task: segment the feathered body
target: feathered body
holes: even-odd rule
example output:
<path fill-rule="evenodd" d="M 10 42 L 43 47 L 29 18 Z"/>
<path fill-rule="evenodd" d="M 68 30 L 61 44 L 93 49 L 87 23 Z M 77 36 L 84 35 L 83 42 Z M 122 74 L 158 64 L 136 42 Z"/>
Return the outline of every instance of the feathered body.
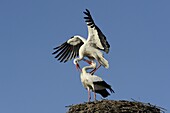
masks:
<path fill-rule="evenodd" d="M 57 55 L 54 57 L 59 59 L 58 60 L 61 62 L 66 62 L 69 60 L 75 59 L 74 60 L 74 64 L 79 64 L 77 63 L 85 58 L 83 57 L 87 57 L 91 60 L 97 59 L 96 60 L 100 63 L 98 64 L 105 66 L 103 67 L 108 68 L 109 66 L 108 62 L 103 56 L 103 52 L 102 54 L 101 50 L 107 53 L 109 52 L 110 45 L 109 45 L 108 41 L 107 41 L 105 36 L 101 31 L 96 25 L 94 22 L 90 13 L 89 10 L 86 9 L 86 12 L 83 13 L 86 15 L 84 18 L 87 25 L 88 31 L 88 36 L 87 40 L 84 38 L 78 35 L 72 37 L 64 43 L 61 45 L 53 49 L 56 50 L 52 53 Z M 76 58 L 77 57 L 79 58 Z"/>
<path fill-rule="evenodd" d="M 83 85 L 88 91 L 88 100 L 89 102 L 91 97 L 90 94 L 90 90 L 94 92 L 94 98 L 96 101 L 96 93 L 98 93 L 103 97 L 105 98 L 106 97 L 110 95 L 108 91 L 105 89 L 109 89 L 111 93 L 115 93 L 114 92 L 110 85 L 105 82 L 101 77 L 95 75 L 91 75 L 91 74 L 87 72 L 87 70 L 95 67 L 96 65 L 96 63 L 95 62 L 91 62 L 93 63 L 89 66 L 86 66 L 82 68 L 82 71 L 80 75 L 80 78 Z"/>

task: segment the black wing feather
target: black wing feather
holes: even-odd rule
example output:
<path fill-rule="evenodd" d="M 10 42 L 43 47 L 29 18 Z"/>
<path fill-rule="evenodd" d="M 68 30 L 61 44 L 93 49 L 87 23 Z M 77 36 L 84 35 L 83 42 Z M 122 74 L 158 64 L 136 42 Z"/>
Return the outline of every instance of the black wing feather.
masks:
<path fill-rule="evenodd" d="M 58 59 L 58 61 L 59 59 L 61 63 L 63 61 L 61 60 L 67 53 L 67 49 L 68 51 L 69 47 L 68 45 L 66 49 L 64 49 L 64 50 Z"/>
<path fill-rule="evenodd" d="M 114 93 L 114 91 L 109 84 L 108 84 L 104 81 L 97 81 L 92 83 L 94 83 L 94 85 L 98 85 L 106 88 L 110 90 L 111 93 Z"/>
<path fill-rule="evenodd" d="M 95 92 L 100 94 L 101 96 L 105 98 L 110 95 L 108 91 L 105 89 L 101 90 L 95 90 Z"/>
<path fill-rule="evenodd" d="M 63 62 L 65 60 L 63 59 L 67 59 L 66 58 L 70 52 L 71 48 L 72 47 L 69 47 L 62 58 L 60 62 Z"/>
<path fill-rule="evenodd" d="M 68 48 L 68 45 L 65 46 L 61 48 L 59 51 L 57 50 L 56 53 L 58 53 L 57 55 L 55 56 L 55 58 L 58 58 L 64 52 L 64 50 Z M 61 50 L 61 51 L 60 50 Z M 59 51 L 60 51 L 60 52 Z M 59 52 L 59 53 L 58 52 Z"/>
<path fill-rule="evenodd" d="M 62 49 L 68 45 L 65 43 L 62 44 L 62 45 L 55 48 L 53 49 L 56 50 L 56 51 L 52 53 L 53 55 L 60 51 Z"/>
<path fill-rule="evenodd" d="M 68 61 L 71 55 L 72 52 L 74 52 L 70 50 L 69 54 L 67 56 L 64 61 L 64 63 Z"/>
<path fill-rule="evenodd" d="M 68 43 L 66 42 L 61 45 L 54 48 L 53 47 L 54 50 L 62 47 L 66 45 Z"/>
<path fill-rule="evenodd" d="M 59 46 L 54 48 L 55 51 L 51 54 L 56 55 L 55 58 L 57 58 L 58 61 L 66 63 L 64 62 L 67 62 L 68 60 L 72 60 L 72 59 L 79 56 L 79 48 L 85 43 L 81 42 L 80 43 L 76 45 L 72 45 L 66 42 L 64 43 Z"/>

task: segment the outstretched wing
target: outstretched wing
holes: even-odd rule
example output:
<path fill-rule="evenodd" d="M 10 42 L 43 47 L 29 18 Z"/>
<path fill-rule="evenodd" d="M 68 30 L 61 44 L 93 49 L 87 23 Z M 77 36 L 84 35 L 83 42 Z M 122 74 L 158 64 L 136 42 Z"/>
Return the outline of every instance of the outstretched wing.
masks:
<path fill-rule="evenodd" d="M 105 36 L 99 28 L 95 25 L 94 20 L 93 20 L 89 10 L 87 8 L 85 13 L 84 11 L 84 13 L 86 16 L 84 18 L 88 28 L 88 40 L 87 38 L 88 43 L 91 43 L 89 44 L 96 48 L 104 51 L 107 53 L 109 52 L 110 45 L 109 45 L 108 41 L 107 41 Z"/>
<path fill-rule="evenodd" d="M 68 60 L 72 60 L 74 58 L 79 56 L 79 48 L 84 44 L 82 40 L 80 38 L 76 37 L 71 37 L 69 40 L 59 46 L 54 48 L 54 52 L 51 54 L 56 55 L 55 58 L 61 62 L 65 62 L 64 63 L 68 61 Z"/>

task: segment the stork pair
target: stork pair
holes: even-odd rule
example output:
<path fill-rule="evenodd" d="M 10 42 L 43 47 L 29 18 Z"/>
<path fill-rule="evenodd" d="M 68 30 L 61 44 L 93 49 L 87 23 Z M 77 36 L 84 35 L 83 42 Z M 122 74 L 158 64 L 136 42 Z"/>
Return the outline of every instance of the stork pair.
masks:
<path fill-rule="evenodd" d="M 81 71 L 80 77 L 83 85 L 88 91 L 88 100 L 89 102 L 91 97 L 90 95 L 90 91 L 91 89 L 94 93 L 94 98 L 96 101 L 96 93 L 98 93 L 102 95 L 104 97 L 108 97 L 106 96 L 110 95 L 106 89 L 108 89 L 112 92 L 114 92 L 111 87 L 110 85 L 109 85 L 99 77 L 95 75 L 93 75 L 94 73 L 101 65 L 105 67 L 105 68 L 109 68 L 109 64 L 107 60 L 103 57 L 103 53 L 101 51 L 108 53 L 109 51 L 110 46 L 104 35 L 94 22 L 90 13 L 89 10 L 85 9 L 87 10 L 83 13 L 86 15 L 84 18 L 87 25 L 88 31 L 88 36 L 87 40 L 84 38 L 78 35 L 76 35 L 72 37 L 68 40 L 59 46 L 55 48 L 53 54 L 56 54 L 55 58 L 61 62 L 65 62 L 64 63 L 70 60 L 74 59 L 73 62 L 76 66 L 77 69 Z M 83 60 L 90 64 L 89 66 L 86 66 L 81 69 L 79 65 L 79 61 L 80 61 Z M 87 71 L 88 69 L 92 69 L 94 70 L 89 73 Z M 97 61 L 99 65 L 97 67 L 94 60 L 96 60 Z M 89 58 L 88 59 L 88 60 L 84 58 L 85 57 Z"/>

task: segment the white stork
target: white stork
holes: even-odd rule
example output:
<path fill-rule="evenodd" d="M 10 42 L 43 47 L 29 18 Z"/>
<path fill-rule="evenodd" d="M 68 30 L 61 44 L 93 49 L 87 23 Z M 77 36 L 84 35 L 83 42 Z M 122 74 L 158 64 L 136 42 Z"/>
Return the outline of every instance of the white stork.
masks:
<path fill-rule="evenodd" d="M 81 75 L 80 73 L 80 78 L 83 85 L 87 90 L 88 92 L 88 102 L 89 102 L 91 98 L 90 91 L 91 89 L 94 93 L 94 99 L 96 102 L 96 93 L 98 93 L 103 97 L 105 98 L 106 97 L 110 95 L 108 91 L 105 89 L 109 89 L 111 93 L 115 93 L 114 92 L 110 85 L 108 84 L 98 76 L 94 75 L 92 75 L 86 71 L 88 70 L 86 69 L 91 69 L 95 67 L 96 67 L 96 63 L 92 61 L 91 65 L 83 67 L 82 70 Z"/>
<path fill-rule="evenodd" d="M 108 61 L 103 57 L 103 53 L 99 50 L 105 51 L 104 52 L 108 53 L 109 51 L 110 46 L 104 35 L 101 31 L 96 25 L 94 22 L 90 13 L 89 10 L 86 9 L 86 12 L 83 13 L 86 15 L 84 18 L 88 28 L 88 37 L 86 41 L 86 39 L 82 37 L 77 35 L 72 37 L 64 43 L 59 46 L 54 48 L 55 51 L 51 54 L 56 54 L 55 58 L 59 58 L 56 60 L 59 60 L 61 62 L 67 62 L 68 60 L 72 60 L 74 57 L 74 63 L 76 66 L 76 67 L 80 69 L 78 62 L 84 59 L 84 57 L 88 57 L 91 61 L 92 60 L 96 59 L 100 65 L 94 70 L 96 70 L 102 65 L 106 68 L 110 67 L 109 66 Z M 78 57 L 80 58 L 75 58 Z"/>

